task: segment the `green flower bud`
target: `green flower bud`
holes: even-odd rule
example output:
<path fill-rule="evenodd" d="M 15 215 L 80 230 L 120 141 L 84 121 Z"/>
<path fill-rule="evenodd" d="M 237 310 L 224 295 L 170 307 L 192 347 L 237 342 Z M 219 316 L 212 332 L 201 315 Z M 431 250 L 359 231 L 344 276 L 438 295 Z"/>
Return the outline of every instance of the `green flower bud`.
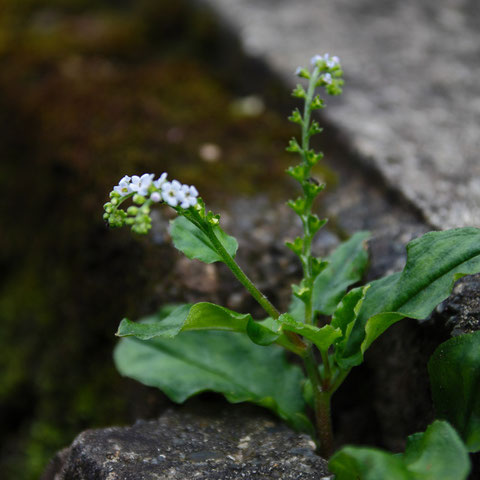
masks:
<path fill-rule="evenodd" d="M 132 199 L 134 203 L 139 204 L 137 205 L 142 205 L 146 201 L 145 197 L 142 196 L 138 194 L 135 194 Z"/>

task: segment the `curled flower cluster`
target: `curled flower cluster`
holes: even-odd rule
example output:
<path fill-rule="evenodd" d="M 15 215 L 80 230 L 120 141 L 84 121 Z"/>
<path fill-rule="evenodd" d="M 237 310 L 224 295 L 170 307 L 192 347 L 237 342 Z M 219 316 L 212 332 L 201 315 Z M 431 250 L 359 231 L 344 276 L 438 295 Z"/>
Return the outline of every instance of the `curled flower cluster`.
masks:
<path fill-rule="evenodd" d="M 137 233 L 147 233 L 151 227 L 150 208 L 152 203 L 164 202 L 175 208 L 189 209 L 197 204 L 198 190 L 193 186 L 182 184 L 178 180 L 167 181 L 167 173 L 164 172 L 158 179 L 154 180 L 155 174 L 144 174 L 140 176 L 124 176 L 114 188 L 110 195 L 111 200 L 104 205 L 104 218 L 111 227 L 120 227 L 124 225 L 131 225 L 133 231 Z M 118 207 L 128 198 L 132 198 L 133 204 L 125 210 Z"/>

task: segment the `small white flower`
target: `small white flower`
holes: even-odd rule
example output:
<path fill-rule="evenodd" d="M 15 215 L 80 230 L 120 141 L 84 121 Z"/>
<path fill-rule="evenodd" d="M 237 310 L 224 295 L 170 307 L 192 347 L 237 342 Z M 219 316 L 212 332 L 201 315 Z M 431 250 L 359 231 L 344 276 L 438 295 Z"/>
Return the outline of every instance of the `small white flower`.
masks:
<path fill-rule="evenodd" d="M 157 203 L 161 201 L 162 199 L 162 197 L 160 193 L 158 192 L 154 192 L 150 195 L 150 198 L 153 202 Z"/>
<path fill-rule="evenodd" d="M 141 177 L 134 175 L 131 180 L 131 191 L 138 193 L 139 195 L 146 196 L 149 188 L 152 183 L 155 174 L 143 174 Z"/>
<path fill-rule="evenodd" d="M 322 80 L 328 85 L 330 85 L 332 82 L 332 77 L 330 73 L 326 73 L 321 76 Z"/>
<path fill-rule="evenodd" d="M 329 58 L 329 54 L 328 53 L 324 55 L 324 59 L 328 68 L 333 68 L 339 64 L 340 62 L 338 57 L 336 56 Z"/>
<path fill-rule="evenodd" d="M 319 61 L 324 60 L 324 59 L 325 58 L 320 55 L 313 55 L 315 56 L 311 57 L 311 61 L 310 59 L 311 64 L 315 66 Z"/>
<path fill-rule="evenodd" d="M 160 177 L 156 180 L 153 183 L 156 188 L 160 189 L 162 186 L 167 180 L 167 173 L 165 172 L 163 173 L 162 173 Z"/>
<path fill-rule="evenodd" d="M 194 186 L 182 185 L 182 191 L 184 194 L 184 199 L 181 204 L 182 208 L 186 209 L 192 206 L 195 206 L 197 202 L 198 191 L 197 190 Z"/>
<path fill-rule="evenodd" d="M 177 206 L 180 203 L 184 201 L 185 196 L 182 190 L 182 185 L 176 179 L 171 182 L 166 182 L 161 186 L 162 192 L 162 197 L 164 201 L 168 204 L 173 207 Z"/>
<path fill-rule="evenodd" d="M 132 190 L 131 191 L 130 181 L 130 177 L 126 176 L 124 176 L 120 181 L 118 185 L 114 187 L 114 191 L 121 195 L 122 196 L 128 195 Z"/>
<path fill-rule="evenodd" d="M 296 70 L 295 69 L 295 74 L 296 76 L 300 76 L 300 75 L 302 71 L 302 67 L 298 66 Z"/>

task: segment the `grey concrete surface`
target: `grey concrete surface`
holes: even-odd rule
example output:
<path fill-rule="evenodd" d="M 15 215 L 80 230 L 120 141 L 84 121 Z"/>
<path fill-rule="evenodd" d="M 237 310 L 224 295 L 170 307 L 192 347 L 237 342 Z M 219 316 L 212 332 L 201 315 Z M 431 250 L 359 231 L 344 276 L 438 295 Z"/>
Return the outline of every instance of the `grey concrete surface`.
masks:
<path fill-rule="evenodd" d="M 420 209 L 428 222 L 438 229 L 479 224 L 480 188 L 480 163 L 477 159 L 480 141 L 480 1 L 471 0 L 202 0 L 212 7 L 226 23 L 238 33 L 247 53 L 262 59 L 289 83 L 296 83 L 293 73 L 297 65 L 307 65 L 312 54 L 328 52 L 341 58 L 346 80 L 344 94 L 339 98 L 329 100 L 325 115 L 345 136 L 362 161 L 378 170 L 390 187 L 400 190 L 401 194 Z"/>

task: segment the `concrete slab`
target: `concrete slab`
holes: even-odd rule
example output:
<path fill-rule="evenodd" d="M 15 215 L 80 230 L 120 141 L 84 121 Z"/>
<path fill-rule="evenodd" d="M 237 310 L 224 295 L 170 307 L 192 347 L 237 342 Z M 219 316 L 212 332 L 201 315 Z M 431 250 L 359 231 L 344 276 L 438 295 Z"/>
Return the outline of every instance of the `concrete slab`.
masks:
<path fill-rule="evenodd" d="M 262 58 L 289 83 L 297 83 L 292 73 L 298 65 L 306 65 L 313 54 L 327 52 L 341 57 L 346 81 L 344 93 L 339 99 L 331 99 L 325 114 L 332 123 L 345 133 L 345 137 L 363 161 L 379 170 L 389 186 L 400 189 L 403 195 L 417 206 L 431 225 L 440 229 L 478 224 L 480 200 L 480 163 L 478 159 L 480 139 L 480 3 L 476 0 L 334 0 L 202 0 L 210 5 L 238 32 L 247 53 Z"/>

